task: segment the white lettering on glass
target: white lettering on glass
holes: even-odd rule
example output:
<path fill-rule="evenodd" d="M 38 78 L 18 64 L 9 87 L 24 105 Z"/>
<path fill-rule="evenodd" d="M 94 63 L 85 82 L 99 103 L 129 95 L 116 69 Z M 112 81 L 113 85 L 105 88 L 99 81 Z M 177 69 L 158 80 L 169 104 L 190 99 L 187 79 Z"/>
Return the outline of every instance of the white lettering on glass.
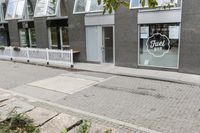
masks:
<path fill-rule="evenodd" d="M 160 33 L 156 33 L 154 34 L 150 37 L 147 40 L 146 44 L 148 53 L 155 57 L 162 57 L 169 52 L 170 48 L 170 42 L 169 38 L 165 35 L 163 35 Z"/>

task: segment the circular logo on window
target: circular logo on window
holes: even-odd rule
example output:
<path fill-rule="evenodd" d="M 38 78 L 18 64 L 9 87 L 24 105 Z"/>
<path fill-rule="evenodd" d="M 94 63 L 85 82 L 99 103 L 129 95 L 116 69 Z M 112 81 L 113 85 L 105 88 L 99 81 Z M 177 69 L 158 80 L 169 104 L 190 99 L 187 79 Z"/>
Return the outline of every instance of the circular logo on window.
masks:
<path fill-rule="evenodd" d="M 148 38 L 146 43 L 147 49 L 147 50 L 152 56 L 157 57 L 162 57 L 169 52 L 170 48 L 170 42 L 169 38 L 165 35 L 163 35 L 160 33 L 156 33 L 154 34 L 150 37 Z"/>

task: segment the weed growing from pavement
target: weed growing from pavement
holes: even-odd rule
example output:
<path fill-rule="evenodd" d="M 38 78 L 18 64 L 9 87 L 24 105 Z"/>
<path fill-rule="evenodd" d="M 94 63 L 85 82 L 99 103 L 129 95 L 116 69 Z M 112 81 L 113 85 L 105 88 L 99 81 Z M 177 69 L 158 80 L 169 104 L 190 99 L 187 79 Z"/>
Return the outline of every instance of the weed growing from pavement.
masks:
<path fill-rule="evenodd" d="M 67 129 L 65 129 L 60 133 L 68 133 Z"/>
<path fill-rule="evenodd" d="M 83 120 L 83 121 L 79 127 L 78 131 L 76 132 L 79 133 L 89 133 L 91 126 L 91 122 L 86 120 Z"/>
<path fill-rule="evenodd" d="M 86 120 L 81 120 L 81 124 L 79 126 L 77 131 L 74 131 L 74 133 L 90 133 L 90 129 L 92 124 L 90 121 Z M 103 132 L 98 132 L 97 130 L 97 133 L 112 133 L 112 129 L 108 129 Z M 67 129 L 66 128 L 60 133 L 68 133 Z"/>
<path fill-rule="evenodd" d="M 104 132 L 105 133 L 112 133 L 112 131 L 113 130 L 109 129 Z"/>
<path fill-rule="evenodd" d="M 34 121 L 30 118 L 24 114 L 17 114 L 15 110 L 15 109 L 10 113 L 8 114 L 8 118 L 5 120 L 0 122 L 0 133 L 40 133 L 40 130 L 36 127 L 34 125 Z"/>

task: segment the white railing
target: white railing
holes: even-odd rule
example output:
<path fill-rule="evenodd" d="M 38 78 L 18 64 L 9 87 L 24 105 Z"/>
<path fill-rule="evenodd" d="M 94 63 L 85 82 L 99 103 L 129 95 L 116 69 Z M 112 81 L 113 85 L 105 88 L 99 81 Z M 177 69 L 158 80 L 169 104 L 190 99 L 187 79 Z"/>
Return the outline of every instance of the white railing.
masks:
<path fill-rule="evenodd" d="M 41 64 L 56 65 L 62 65 L 69 67 L 73 67 L 73 50 L 54 50 L 46 48 L 46 49 L 35 48 L 31 48 L 25 47 L 27 48 L 19 47 L 13 47 L 9 46 L 11 47 L 1 47 L 0 50 L 0 59 L 12 60 L 17 61 L 29 62 Z"/>

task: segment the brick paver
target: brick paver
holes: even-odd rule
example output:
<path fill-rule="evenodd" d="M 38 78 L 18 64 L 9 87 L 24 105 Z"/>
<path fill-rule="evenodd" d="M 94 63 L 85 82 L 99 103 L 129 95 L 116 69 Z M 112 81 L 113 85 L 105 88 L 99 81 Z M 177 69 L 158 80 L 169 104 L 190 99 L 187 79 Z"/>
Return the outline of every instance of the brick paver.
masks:
<path fill-rule="evenodd" d="M 56 101 L 61 104 L 89 112 L 90 112 L 115 119 L 121 120 L 130 123 L 142 126 L 148 128 L 168 133 L 185 133 L 200 132 L 200 102 L 199 98 L 200 94 L 200 87 L 188 85 L 173 83 L 158 81 L 126 77 L 122 77 L 118 76 L 89 88 L 85 90 L 70 96 L 68 96 L 63 100 Z"/>

